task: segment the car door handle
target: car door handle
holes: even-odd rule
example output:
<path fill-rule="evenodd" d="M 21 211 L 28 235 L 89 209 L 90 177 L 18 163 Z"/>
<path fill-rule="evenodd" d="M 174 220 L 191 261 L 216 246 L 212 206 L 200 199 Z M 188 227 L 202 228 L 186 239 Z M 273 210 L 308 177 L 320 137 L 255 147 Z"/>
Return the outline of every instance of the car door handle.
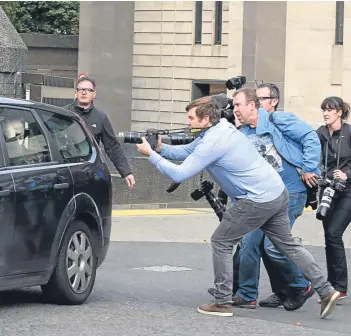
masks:
<path fill-rule="evenodd" d="M 11 192 L 10 190 L 6 189 L 2 190 L 0 190 L 0 197 L 2 197 L 9 196 Z"/>
<path fill-rule="evenodd" d="M 57 190 L 60 189 L 65 189 L 69 188 L 69 184 L 67 183 L 61 183 L 59 184 L 54 184 L 53 188 Z"/>

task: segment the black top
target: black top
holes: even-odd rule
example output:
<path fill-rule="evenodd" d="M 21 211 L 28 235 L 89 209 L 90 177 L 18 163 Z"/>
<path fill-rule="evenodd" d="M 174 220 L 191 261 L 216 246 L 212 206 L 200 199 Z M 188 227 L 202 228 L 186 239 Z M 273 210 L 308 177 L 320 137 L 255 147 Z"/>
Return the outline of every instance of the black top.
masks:
<path fill-rule="evenodd" d="M 331 137 L 327 126 L 322 126 L 318 128 L 317 133 L 320 139 L 322 148 L 322 166 L 327 177 L 331 180 L 333 179 L 333 171 L 337 169 L 337 163 L 339 147 L 339 141 L 341 141 L 340 146 L 339 168 L 338 169 L 347 174 L 346 189 L 351 191 L 351 124 L 343 123 L 341 130 L 334 131 Z M 325 159 L 327 151 L 327 145 L 328 147 L 327 167 L 325 167 Z"/>
<path fill-rule="evenodd" d="M 103 143 L 105 150 L 108 156 L 120 174 L 123 178 L 131 174 L 131 170 L 122 149 L 120 144 L 117 139 L 115 135 L 111 124 L 106 113 L 96 108 L 93 104 L 87 109 L 80 108 L 77 104 L 75 100 L 73 103 L 66 106 L 64 108 L 77 113 L 84 121 L 91 131 L 95 138 L 98 144 Z"/>

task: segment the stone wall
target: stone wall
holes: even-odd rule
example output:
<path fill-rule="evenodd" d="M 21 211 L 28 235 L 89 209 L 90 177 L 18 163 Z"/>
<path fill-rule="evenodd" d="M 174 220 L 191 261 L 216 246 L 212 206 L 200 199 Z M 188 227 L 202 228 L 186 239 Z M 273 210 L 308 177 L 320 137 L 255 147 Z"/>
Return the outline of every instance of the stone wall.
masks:
<path fill-rule="evenodd" d="M 335 45 L 336 1 L 310 1 L 300 2 L 288 1 L 287 6 L 285 72 L 286 81 L 285 86 L 285 110 L 292 111 L 317 128 L 323 121 L 320 106 L 324 98 L 334 95 L 343 97 L 346 101 L 351 102 L 351 46 L 349 42 L 351 37 L 351 2 L 344 1 L 345 8 L 344 17 L 344 45 Z"/>
<path fill-rule="evenodd" d="M 242 3 L 223 1 L 222 45 L 214 45 L 214 34 L 215 2 L 203 1 L 202 26 L 202 44 L 194 44 L 194 34 L 195 2 L 187 1 L 165 1 L 161 2 L 137 1 L 135 5 L 134 24 L 133 78 L 132 129 L 139 131 L 154 127 L 159 128 L 177 128 L 185 123 L 185 108 L 192 96 L 192 84 L 194 80 L 205 81 L 226 81 L 230 77 L 241 74 L 241 48 L 240 44 L 242 32 Z M 229 51 L 229 42 L 234 50 Z"/>

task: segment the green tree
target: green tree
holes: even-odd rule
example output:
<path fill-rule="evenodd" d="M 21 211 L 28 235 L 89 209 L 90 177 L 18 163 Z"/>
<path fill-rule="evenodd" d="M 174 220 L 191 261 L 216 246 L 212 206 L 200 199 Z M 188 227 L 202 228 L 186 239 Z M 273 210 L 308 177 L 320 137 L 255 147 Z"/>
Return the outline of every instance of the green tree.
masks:
<path fill-rule="evenodd" d="M 2 1 L 0 4 L 11 21 L 19 33 L 25 33 L 29 32 L 53 34 L 77 35 L 79 31 L 79 1 Z"/>

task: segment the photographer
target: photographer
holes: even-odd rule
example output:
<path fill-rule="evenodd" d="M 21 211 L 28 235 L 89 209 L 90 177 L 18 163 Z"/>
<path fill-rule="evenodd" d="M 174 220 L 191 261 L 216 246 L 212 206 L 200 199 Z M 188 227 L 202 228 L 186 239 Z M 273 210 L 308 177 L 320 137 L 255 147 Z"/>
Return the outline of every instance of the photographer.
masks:
<path fill-rule="evenodd" d="M 351 126 L 344 121 L 348 119 L 350 112 L 350 106 L 339 97 L 328 97 L 321 103 L 325 125 L 320 127 L 317 131 L 322 147 L 322 160 L 324 172 L 321 177 L 325 180 L 326 178 L 334 182 L 338 180 L 346 186 L 343 188 L 334 188 L 335 194 L 331 201 L 330 207 L 322 221 L 325 234 L 325 249 L 328 275 L 328 279 L 331 283 L 341 294 L 340 299 L 347 298 L 348 276 L 347 263 L 345 254 L 345 250 L 342 237 L 351 220 L 351 213 L 350 209 L 351 201 Z M 320 190 L 320 195 L 323 195 L 324 187 Z"/>
<path fill-rule="evenodd" d="M 215 103 L 213 97 L 204 97 L 194 101 L 187 106 L 188 118 L 188 127 L 193 128 L 204 128 L 201 136 L 188 145 L 178 146 L 163 145 L 159 140 L 156 152 L 152 150 L 150 144 L 143 138 L 143 144 L 137 144 L 138 151 L 149 157 L 149 161 L 153 164 L 165 175 L 176 182 L 181 182 L 190 178 L 199 173 L 206 168 L 212 177 L 232 200 L 233 206 L 224 212 L 224 216 L 211 238 L 212 245 L 215 289 L 213 293 L 215 301 L 198 307 L 198 312 L 205 314 L 223 316 L 233 316 L 232 302 L 233 260 L 232 255 L 234 247 L 244 235 L 258 228 L 262 228 L 279 250 L 290 258 L 310 280 L 321 298 L 321 318 L 328 316 L 334 308 L 340 294 L 327 282 L 320 268 L 315 262 L 312 256 L 291 235 L 288 216 L 288 194 L 279 175 L 272 167 L 257 151 L 245 135 L 240 132 L 224 118 L 220 119 L 221 111 Z M 185 160 L 179 165 L 169 162 L 164 157 L 177 160 Z M 256 102 L 249 100 L 245 104 L 254 107 Z"/>
<path fill-rule="evenodd" d="M 297 218 L 302 215 L 306 202 L 307 194 L 305 185 L 301 179 L 307 177 L 310 185 L 317 185 L 317 176 L 319 172 L 320 154 L 320 145 L 318 137 L 313 128 L 293 114 L 285 112 L 275 112 L 279 102 L 279 90 L 274 84 L 266 83 L 259 86 L 256 91 L 252 89 L 244 89 L 234 92 L 234 101 L 256 100 L 256 107 L 241 105 L 233 111 L 243 126 L 242 131 L 256 147 L 260 153 L 279 173 L 289 193 L 289 214 L 290 227 L 292 228 Z M 273 308 L 283 306 L 287 310 L 295 310 L 300 308 L 315 292 L 308 281 L 304 278 L 299 269 L 287 258 L 279 252 L 261 230 L 257 230 L 244 236 L 241 245 L 240 253 L 236 252 L 234 256 L 234 267 L 238 269 L 238 285 L 234 287 L 233 305 L 243 308 L 256 308 L 256 302 L 258 294 L 261 255 L 268 273 L 274 294 L 259 302 L 259 306 Z M 297 166 L 302 172 L 301 178 L 297 170 Z"/>

